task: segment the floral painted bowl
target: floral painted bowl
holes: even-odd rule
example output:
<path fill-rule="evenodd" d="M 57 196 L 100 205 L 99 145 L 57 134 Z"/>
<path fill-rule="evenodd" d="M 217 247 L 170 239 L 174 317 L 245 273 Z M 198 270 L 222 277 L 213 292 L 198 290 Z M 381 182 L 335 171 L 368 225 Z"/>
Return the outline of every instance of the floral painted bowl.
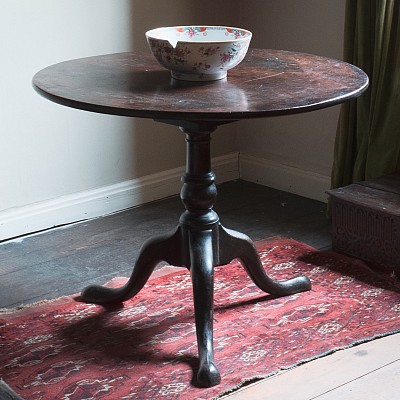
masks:
<path fill-rule="evenodd" d="M 210 81 L 226 78 L 228 70 L 238 65 L 246 55 L 252 35 L 250 31 L 238 28 L 219 26 L 179 26 L 175 27 L 166 27 L 154 29 L 145 33 L 149 46 L 155 57 L 161 65 L 170 70 L 173 78 L 181 80 L 196 81 Z"/>

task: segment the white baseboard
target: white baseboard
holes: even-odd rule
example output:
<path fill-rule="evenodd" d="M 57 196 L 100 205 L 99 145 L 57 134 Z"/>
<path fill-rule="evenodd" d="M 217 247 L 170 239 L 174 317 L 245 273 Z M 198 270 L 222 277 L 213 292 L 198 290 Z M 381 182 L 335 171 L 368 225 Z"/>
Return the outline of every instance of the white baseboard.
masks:
<path fill-rule="evenodd" d="M 327 196 L 326 192 L 330 187 L 330 177 L 321 174 L 282 164 L 278 162 L 265 159 L 244 154 L 240 154 L 240 158 L 239 162 L 241 179 L 260 184 L 320 201 L 327 202 Z"/>
<path fill-rule="evenodd" d="M 65 196 L 50 200 L 0 212 L 0 241 L 54 227 L 101 216 L 180 193 L 181 183 L 181 176 L 184 171 L 184 166 L 170 170 L 107 186 Z M 212 167 L 217 177 L 217 184 L 239 178 L 238 152 L 212 158 Z"/>

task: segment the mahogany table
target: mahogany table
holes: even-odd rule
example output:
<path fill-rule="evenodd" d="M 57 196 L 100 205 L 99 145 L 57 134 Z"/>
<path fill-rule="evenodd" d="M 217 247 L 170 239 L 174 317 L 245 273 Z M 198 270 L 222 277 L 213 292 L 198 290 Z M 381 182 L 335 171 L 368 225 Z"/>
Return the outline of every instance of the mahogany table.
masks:
<path fill-rule="evenodd" d="M 244 119 L 299 113 L 331 106 L 360 95 L 368 87 L 368 78 L 362 70 L 343 62 L 313 55 L 276 50 L 250 49 L 244 61 L 229 73 L 225 80 L 200 83 L 172 80 L 168 71 L 159 66 L 150 53 L 125 53 L 98 56 L 63 62 L 44 69 L 33 77 L 34 88 L 47 99 L 66 106 L 99 113 L 146 118 L 178 126 L 186 134 L 186 171 L 182 179 L 181 197 L 185 209 L 174 232 L 156 237 L 146 242 L 141 249 L 129 281 L 121 288 L 113 289 L 95 285 L 84 288 L 81 296 L 84 301 L 102 304 L 124 301 L 136 295 L 143 287 L 157 264 L 161 261 L 189 268 L 192 278 L 199 359 L 198 386 L 209 387 L 218 384 L 221 378 L 214 361 L 213 348 L 213 266 L 226 264 L 236 258 L 240 259 L 250 277 L 261 290 L 276 296 L 283 296 L 309 290 L 312 285 L 307 277 L 299 276 L 283 281 L 276 281 L 270 278 L 264 270 L 252 241 L 243 234 L 224 228 L 213 208 L 217 193 L 214 174 L 211 169 L 210 150 L 211 133 L 220 125 Z"/>

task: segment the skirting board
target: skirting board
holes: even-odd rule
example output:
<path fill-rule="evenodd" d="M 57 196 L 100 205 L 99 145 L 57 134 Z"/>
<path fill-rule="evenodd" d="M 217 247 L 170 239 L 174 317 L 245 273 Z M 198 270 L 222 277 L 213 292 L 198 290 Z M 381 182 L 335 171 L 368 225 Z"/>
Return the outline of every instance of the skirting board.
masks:
<path fill-rule="evenodd" d="M 184 167 L 179 167 L 170 170 L 107 186 L 65 196 L 50 200 L 0 212 L 0 241 L 43 230 L 58 226 L 102 216 L 159 199 L 178 194 L 181 187 L 181 177 L 184 171 Z M 238 162 L 239 154 L 235 152 L 212 159 L 212 167 L 217 177 L 217 183 L 221 183 L 239 178 L 239 166 Z"/>
<path fill-rule="evenodd" d="M 287 165 L 274 161 L 244 154 L 240 154 L 239 164 L 240 166 L 240 175 L 241 179 L 273 188 L 292 193 L 312 199 L 327 202 L 328 195 L 325 193 L 330 187 L 330 177 L 324 175 Z"/>

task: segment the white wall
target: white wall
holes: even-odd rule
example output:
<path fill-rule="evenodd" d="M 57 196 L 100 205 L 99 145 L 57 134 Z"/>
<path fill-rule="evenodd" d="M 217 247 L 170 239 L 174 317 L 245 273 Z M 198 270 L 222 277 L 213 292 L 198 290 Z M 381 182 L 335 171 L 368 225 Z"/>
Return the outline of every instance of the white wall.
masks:
<path fill-rule="evenodd" d="M 21 0 L 3 0 L 0 15 L 0 29 L 2 40 L 2 71 L 1 110 L 2 132 L 0 136 L 1 145 L 0 174 L 1 190 L 0 209 L 4 210 L 60 196 L 69 193 L 100 185 L 105 181 L 114 181 L 125 178 L 115 166 L 117 162 L 125 164 L 129 168 L 128 150 L 132 142 L 131 134 L 132 125 L 130 121 L 117 118 L 110 118 L 63 108 L 42 99 L 32 90 L 31 80 L 35 72 L 48 65 L 62 60 L 106 52 L 123 51 L 130 48 L 132 41 L 129 20 L 130 9 L 128 1 L 119 1 L 120 7 L 114 7 L 112 1 L 44 0 L 35 1 Z M 112 160 L 111 168 L 107 168 L 107 160 Z M 118 26 L 111 21 L 119 21 Z"/>
<path fill-rule="evenodd" d="M 31 79 L 36 72 L 51 64 L 73 58 L 138 49 L 148 51 L 144 34 L 147 29 L 159 26 L 186 23 L 199 23 L 206 19 L 211 23 L 231 23 L 232 14 L 210 0 L 201 2 L 182 0 L 2 0 L 0 15 L 1 69 L 0 112 L 1 127 L 0 144 L 0 239 L 129 207 L 179 190 L 179 169 L 184 163 L 184 142 L 182 133 L 175 127 L 158 124 L 151 121 L 88 113 L 56 105 L 40 97 L 31 87 Z M 214 138 L 212 152 L 216 157 L 237 151 L 234 131 L 225 126 Z M 165 178 L 166 171 L 169 179 L 164 185 L 164 191 L 157 189 Z M 230 157 L 216 160 L 221 164 L 232 163 Z"/>
<path fill-rule="evenodd" d="M 306 114 L 242 122 L 240 126 L 239 143 L 241 158 L 242 178 L 321 200 L 326 200 L 325 190 L 329 188 L 334 142 L 339 106 Z M 282 49 L 310 53 L 342 59 L 345 0 L 304 0 L 300 1 L 290 0 L 254 0 L 241 3 L 240 24 L 253 31 L 252 45 L 256 47 Z"/>

